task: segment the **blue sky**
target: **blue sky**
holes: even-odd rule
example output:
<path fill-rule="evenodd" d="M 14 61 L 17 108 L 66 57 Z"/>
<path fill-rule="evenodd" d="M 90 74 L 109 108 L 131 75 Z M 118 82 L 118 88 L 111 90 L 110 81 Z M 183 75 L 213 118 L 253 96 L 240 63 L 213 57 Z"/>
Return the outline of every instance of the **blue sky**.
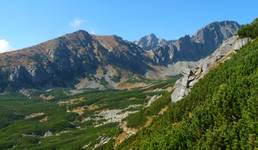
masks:
<path fill-rule="evenodd" d="M 0 12 L 1 16 L 0 29 L 0 52 L 9 49 L 17 49 L 33 45 L 79 29 L 84 29 L 91 33 L 108 35 L 111 34 L 116 34 L 128 40 L 135 40 L 149 33 L 154 33 L 160 37 L 167 39 L 175 39 L 186 34 L 192 34 L 205 25 L 213 21 L 230 20 L 235 20 L 242 24 L 248 23 L 258 16 L 257 8 L 258 4 L 258 0 L 0 0 Z"/>

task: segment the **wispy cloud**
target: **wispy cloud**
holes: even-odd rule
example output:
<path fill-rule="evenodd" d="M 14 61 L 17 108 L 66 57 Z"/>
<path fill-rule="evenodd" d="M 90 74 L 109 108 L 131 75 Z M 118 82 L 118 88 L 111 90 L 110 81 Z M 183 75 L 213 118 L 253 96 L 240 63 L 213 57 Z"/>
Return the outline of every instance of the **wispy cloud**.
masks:
<path fill-rule="evenodd" d="M 83 25 L 83 24 L 87 22 L 88 21 L 83 19 L 77 18 L 75 18 L 71 23 L 70 21 L 70 26 L 74 29 L 80 29 Z"/>
<path fill-rule="evenodd" d="M 11 46 L 9 41 L 5 39 L 0 39 L 0 53 L 11 51 L 13 50 L 12 46 Z"/>
<path fill-rule="evenodd" d="M 75 19 L 71 21 L 69 25 L 70 25 L 70 27 L 74 30 L 82 29 L 82 28 L 87 31 L 91 34 L 97 34 L 95 28 L 94 28 L 90 26 L 89 27 L 89 23 L 88 25 L 89 21 L 84 19 L 79 18 L 75 18 Z"/>
<path fill-rule="evenodd" d="M 89 31 L 90 34 L 96 34 L 96 32 L 92 27 Z"/>

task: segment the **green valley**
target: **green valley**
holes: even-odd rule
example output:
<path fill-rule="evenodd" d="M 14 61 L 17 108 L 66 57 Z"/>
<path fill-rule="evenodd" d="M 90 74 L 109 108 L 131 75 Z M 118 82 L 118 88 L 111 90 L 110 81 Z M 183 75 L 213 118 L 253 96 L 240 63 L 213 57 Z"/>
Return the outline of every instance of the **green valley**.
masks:
<path fill-rule="evenodd" d="M 122 122 L 128 122 L 128 125 L 132 126 L 140 120 L 145 121 L 148 115 L 155 115 L 164 107 L 170 103 L 168 88 L 172 86 L 176 79 L 172 77 L 170 80 L 162 81 L 156 81 L 150 82 L 148 87 L 129 90 L 83 90 L 78 93 L 73 92 L 73 90 L 63 89 L 55 89 L 46 91 L 30 90 L 26 91 L 26 96 L 19 93 L 5 93 L 1 94 L 0 99 L 0 149 L 80 149 L 82 148 L 87 149 L 100 148 L 103 146 L 112 146 L 115 141 L 116 136 L 123 132 L 120 127 Z M 163 100 L 165 96 L 167 99 Z M 140 118 L 134 116 L 140 116 Z"/>

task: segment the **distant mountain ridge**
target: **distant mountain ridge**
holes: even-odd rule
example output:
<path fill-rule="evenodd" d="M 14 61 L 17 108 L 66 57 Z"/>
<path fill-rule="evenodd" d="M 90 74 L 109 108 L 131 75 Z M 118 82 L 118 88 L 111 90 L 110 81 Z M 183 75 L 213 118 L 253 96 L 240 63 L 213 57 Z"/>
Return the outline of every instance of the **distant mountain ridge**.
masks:
<path fill-rule="evenodd" d="M 18 90 L 24 88 L 32 88 L 45 89 L 59 87 L 103 88 L 119 88 L 119 84 L 133 78 L 135 79 L 144 77 L 145 73 L 153 69 L 152 65 L 168 65 L 178 61 L 187 60 L 197 60 L 207 56 L 211 53 L 226 39 L 234 35 L 240 27 L 238 23 L 230 21 L 225 21 L 221 22 L 215 22 L 206 26 L 202 29 L 192 36 L 186 36 L 174 41 L 169 41 L 157 38 L 154 34 L 141 38 L 139 41 L 133 42 L 127 41 L 116 35 L 108 36 L 104 36 L 92 35 L 85 31 L 80 30 L 34 46 L 16 51 L 0 54 L 0 90 L 3 91 L 8 89 L 13 90 Z"/>
<path fill-rule="evenodd" d="M 209 24 L 203 28 L 197 31 L 197 33 L 192 36 L 187 35 L 176 40 L 166 40 L 157 38 L 154 34 L 148 35 L 135 42 L 139 46 L 145 50 L 153 52 L 152 59 L 154 63 L 159 64 L 165 65 L 179 61 L 189 61 L 198 60 L 207 56 L 213 52 L 223 41 L 235 35 L 241 26 L 237 22 L 231 21 L 222 21 L 220 22 L 214 22 Z"/>

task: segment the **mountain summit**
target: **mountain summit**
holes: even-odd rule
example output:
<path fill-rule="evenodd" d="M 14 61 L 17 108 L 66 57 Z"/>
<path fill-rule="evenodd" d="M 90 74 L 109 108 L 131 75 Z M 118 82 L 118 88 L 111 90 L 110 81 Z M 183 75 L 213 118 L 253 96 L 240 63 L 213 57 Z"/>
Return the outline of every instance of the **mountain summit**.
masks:
<path fill-rule="evenodd" d="M 150 33 L 150 34 L 143 37 L 137 41 L 133 42 L 143 49 L 149 51 L 147 50 L 152 50 L 159 46 L 159 44 L 160 44 L 162 40 L 157 37 L 154 33 Z"/>

